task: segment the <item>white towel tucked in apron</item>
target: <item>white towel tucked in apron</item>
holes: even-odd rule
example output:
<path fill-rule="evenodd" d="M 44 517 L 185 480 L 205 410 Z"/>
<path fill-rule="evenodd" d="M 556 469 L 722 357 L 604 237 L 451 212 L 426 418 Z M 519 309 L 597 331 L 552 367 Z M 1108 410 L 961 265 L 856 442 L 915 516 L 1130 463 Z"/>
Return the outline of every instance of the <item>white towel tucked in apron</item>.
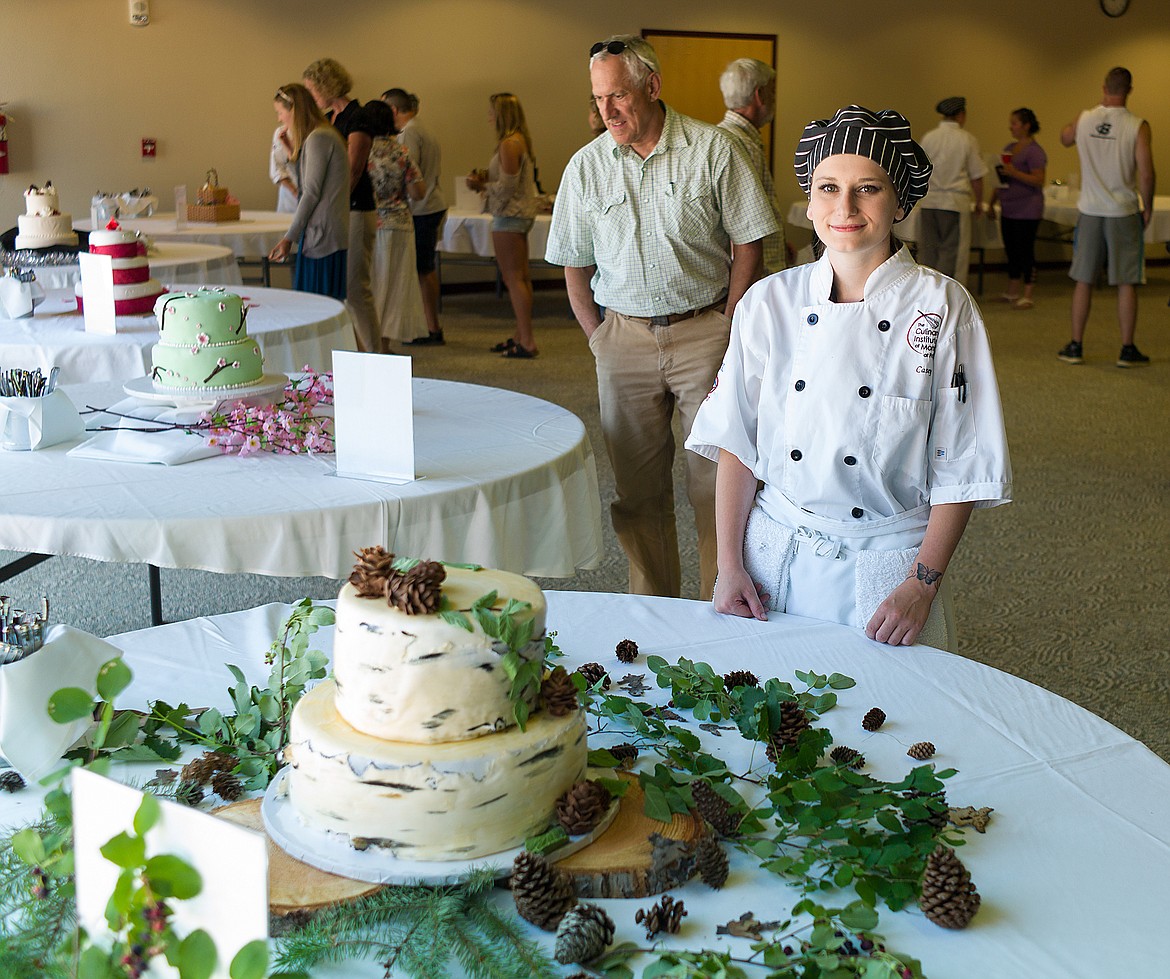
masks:
<path fill-rule="evenodd" d="M 929 508 L 924 507 L 891 518 L 855 523 L 826 519 L 804 511 L 784 499 L 778 508 L 774 494 L 768 502 L 769 508 L 783 512 L 766 513 L 759 504 L 752 508 L 745 533 L 744 562 L 746 572 L 770 597 L 770 609 L 864 628 L 882 601 L 907 577 L 924 535 Z M 954 632 L 948 581 L 945 577 L 917 643 L 953 650 Z"/>

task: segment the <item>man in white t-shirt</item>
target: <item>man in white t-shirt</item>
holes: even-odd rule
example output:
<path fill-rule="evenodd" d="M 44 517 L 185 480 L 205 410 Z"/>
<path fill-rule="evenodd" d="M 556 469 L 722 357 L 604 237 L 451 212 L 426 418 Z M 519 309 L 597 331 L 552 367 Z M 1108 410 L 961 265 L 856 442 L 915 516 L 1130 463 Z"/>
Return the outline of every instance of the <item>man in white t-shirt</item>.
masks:
<path fill-rule="evenodd" d="M 943 118 L 937 127 L 924 135 L 920 142 L 934 168 L 928 192 L 919 205 L 918 262 L 935 269 L 966 285 L 969 262 L 972 210 L 977 218 L 984 212 L 983 178 L 987 171 L 976 138 L 964 129 L 966 118 L 966 100 L 959 95 L 940 101 L 935 109 Z"/>
<path fill-rule="evenodd" d="M 1116 66 L 1105 77 L 1101 104 L 1084 111 L 1061 131 L 1061 142 L 1066 147 L 1077 145 L 1081 168 L 1081 190 L 1078 202 L 1079 214 L 1070 276 L 1075 282 L 1071 315 L 1071 341 L 1057 353 L 1060 360 L 1074 364 L 1083 363 L 1082 342 L 1091 306 L 1093 284 L 1106 261 L 1109 284 L 1117 287 L 1118 320 L 1122 346 L 1116 365 L 1126 368 L 1150 363 L 1134 344 L 1137 315 L 1136 285 L 1144 282 L 1143 232 L 1152 217 L 1155 188 L 1150 125 L 1125 107 L 1133 84 L 1130 71 Z"/>

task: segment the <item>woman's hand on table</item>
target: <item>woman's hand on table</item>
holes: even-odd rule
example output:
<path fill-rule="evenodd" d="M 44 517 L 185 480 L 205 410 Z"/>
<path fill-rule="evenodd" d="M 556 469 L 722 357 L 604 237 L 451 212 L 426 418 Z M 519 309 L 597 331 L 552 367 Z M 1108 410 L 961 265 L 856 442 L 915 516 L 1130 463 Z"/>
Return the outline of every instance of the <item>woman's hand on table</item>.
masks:
<path fill-rule="evenodd" d="M 912 645 L 924 627 L 938 589 L 936 585 L 911 577 L 902 582 L 878 607 L 865 628 L 866 635 L 871 639 L 890 645 Z"/>
<path fill-rule="evenodd" d="M 282 239 L 273 248 L 268 256 L 269 261 L 278 262 L 284 262 L 287 258 L 291 249 L 291 241 L 287 239 Z"/>
<path fill-rule="evenodd" d="M 720 613 L 755 618 L 764 622 L 768 619 L 766 604 L 770 597 L 743 569 L 741 568 L 728 572 L 720 571 L 714 587 L 713 604 L 716 611 Z"/>

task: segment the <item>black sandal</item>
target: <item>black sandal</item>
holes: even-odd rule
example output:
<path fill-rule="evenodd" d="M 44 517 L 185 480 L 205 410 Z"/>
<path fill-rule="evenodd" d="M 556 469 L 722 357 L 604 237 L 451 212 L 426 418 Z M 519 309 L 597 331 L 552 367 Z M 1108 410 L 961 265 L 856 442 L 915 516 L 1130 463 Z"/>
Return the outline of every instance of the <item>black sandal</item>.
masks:
<path fill-rule="evenodd" d="M 506 353 L 517 346 L 515 341 L 512 337 L 489 348 L 490 352 L 501 353 Z"/>
<path fill-rule="evenodd" d="M 537 356 L 537 352 L 528 349 L 518 344 L 514 344 L 511 348 L 504 352 L 504 357 L 510 359 L 532 359 Z"/>

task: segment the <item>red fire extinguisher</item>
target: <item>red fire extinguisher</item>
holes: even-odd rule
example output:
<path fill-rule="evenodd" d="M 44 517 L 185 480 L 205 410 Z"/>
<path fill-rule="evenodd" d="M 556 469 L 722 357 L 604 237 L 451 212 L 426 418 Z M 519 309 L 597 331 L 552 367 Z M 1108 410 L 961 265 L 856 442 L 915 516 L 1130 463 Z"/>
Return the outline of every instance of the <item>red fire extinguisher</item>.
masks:
<path fill-rule="evenodd" d="M 9 173 L 8 151 L 6 127 L 8 120 L 7 116 L 0 110 L 0 174 L 5 174 Z"/>

